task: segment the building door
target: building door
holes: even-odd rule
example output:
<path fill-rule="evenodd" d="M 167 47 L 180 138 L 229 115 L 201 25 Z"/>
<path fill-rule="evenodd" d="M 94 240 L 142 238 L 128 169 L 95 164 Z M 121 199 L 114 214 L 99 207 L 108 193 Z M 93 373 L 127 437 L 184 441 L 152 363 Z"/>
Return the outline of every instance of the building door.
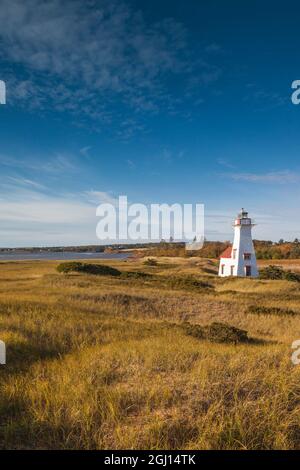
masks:
<path fill-rule="evenodd" d="M 235 275 L 234 274 L 234 266 L 231 266 L 231 276 Z"/>
<path fill-rule="evenodd" d="M 246 266 L 245 269 L 245 274 L 247 277 L 251 276 L 251 266 Z"/>

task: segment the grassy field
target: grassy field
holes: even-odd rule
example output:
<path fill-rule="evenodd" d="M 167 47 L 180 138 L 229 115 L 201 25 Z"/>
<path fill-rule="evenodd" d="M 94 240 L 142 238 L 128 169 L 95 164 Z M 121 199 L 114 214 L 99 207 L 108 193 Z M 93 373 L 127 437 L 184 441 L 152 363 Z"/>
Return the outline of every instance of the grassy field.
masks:
<path fill-rule="evenodd" d="M 141 449 L 300 449 L 300 367 L 291 363 L 291 343 L 300 337 L 300 283 L 243 279 L 221 279 L 216 276 L 216 263 L 210 260 L 169 258 L 158 260 L 158 266 L 144 266 L 143 260 L 111 261 L 100 262 L 124 271 L 149 273 L 153 276 L 131 275 L 118 277 L 81 274 L 60 274 L 56 272 L 57 261 L 0 262 L 0 338 L 7 344 L 7 366 L 0 366 L 0 448 L 5 449 Z M 252 341 L 245 344 L 220 344 L 189 336 L 181 325 L 186 321 L 195 324 L 207 325 L 214 321 L 225 322 L 247 331 Z M 211 284 L 210 288 L 197 288 L 185 280 L 188 275 Z M 300 270 L 300 262 L 290 260 L 287 267 Z"/>

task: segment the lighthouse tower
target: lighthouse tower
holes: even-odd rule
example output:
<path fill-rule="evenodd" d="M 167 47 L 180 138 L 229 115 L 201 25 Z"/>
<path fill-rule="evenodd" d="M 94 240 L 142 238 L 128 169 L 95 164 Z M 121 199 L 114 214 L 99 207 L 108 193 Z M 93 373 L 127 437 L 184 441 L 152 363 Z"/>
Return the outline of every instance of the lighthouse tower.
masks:
<path fill-rule="evenodd" d="M 222 254 L 220 258 L 219 276 L 223 277 L 230 276 L 253 277 L 258 277 L 258 273 L 256 261 L 256 257 L 251 234 L 254 224 L 251 218 L 248 217 L 248 213 L 243 208 L 234 221 L 234 238 L 233 245 L 227 248 Z"/>

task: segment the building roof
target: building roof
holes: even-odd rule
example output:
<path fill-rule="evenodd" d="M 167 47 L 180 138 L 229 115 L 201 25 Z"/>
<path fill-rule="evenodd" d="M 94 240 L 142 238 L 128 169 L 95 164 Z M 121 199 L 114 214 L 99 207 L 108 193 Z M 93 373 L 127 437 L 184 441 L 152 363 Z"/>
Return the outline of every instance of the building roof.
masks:
<path fill-rule="evenodd" d="M 225 250 L 220 256 L 220 258 L 231 258 L 232 256 L 232 246 L 228 246 Z"/>

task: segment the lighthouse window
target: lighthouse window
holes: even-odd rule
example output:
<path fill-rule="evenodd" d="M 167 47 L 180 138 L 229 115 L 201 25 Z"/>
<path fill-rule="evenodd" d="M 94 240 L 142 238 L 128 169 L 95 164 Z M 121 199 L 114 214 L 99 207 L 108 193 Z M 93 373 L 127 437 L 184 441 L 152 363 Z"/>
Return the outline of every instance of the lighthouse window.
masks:
<path fill-rule="evenodd" d="M 244 260 L 251 260 L 251 254 L 249 253 L 244 253 Z"/>
<path fill-rule="evenodd" d="M 234 266 L 231 266 L 231 276 L 235 275 L 234 274 Z"/>
<path fill-rule="evenodd" d="M 236 259 L 236 255 L 237 251 L 235 248 L 233 251 L 233 259 Z"/>

